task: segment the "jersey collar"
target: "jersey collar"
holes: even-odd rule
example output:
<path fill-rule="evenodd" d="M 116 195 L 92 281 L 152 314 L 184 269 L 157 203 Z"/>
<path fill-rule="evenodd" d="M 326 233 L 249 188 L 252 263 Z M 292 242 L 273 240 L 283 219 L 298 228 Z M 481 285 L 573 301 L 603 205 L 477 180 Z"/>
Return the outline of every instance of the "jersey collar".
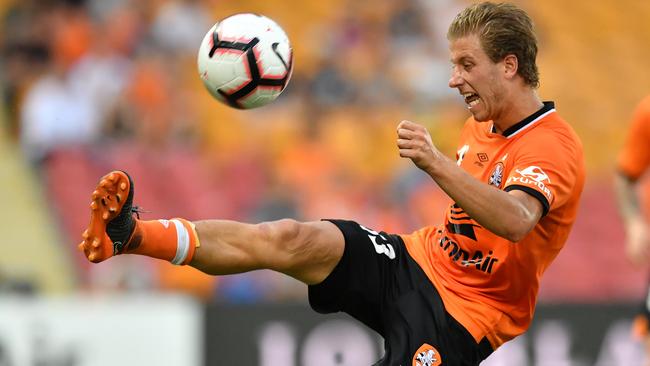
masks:
<path fill-rule="evenodd" d="M 505 130 L 502 134 L 504 137 L 509 138 L 513 137 L 542 119 L 547 115 L 555 111 L 555 105 L 553 101 L 545 101 L 540 109 L 526 118 Z M 490 131 L 492 133 L 497 133 L 493 124 Z"/>

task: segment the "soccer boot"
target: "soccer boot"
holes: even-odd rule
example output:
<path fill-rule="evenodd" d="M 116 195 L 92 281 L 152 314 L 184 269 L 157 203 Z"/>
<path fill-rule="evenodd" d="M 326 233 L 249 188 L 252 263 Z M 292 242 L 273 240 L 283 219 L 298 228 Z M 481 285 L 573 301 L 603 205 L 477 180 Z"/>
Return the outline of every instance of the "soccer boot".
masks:
<path fill-rule="evenodd" d="M 83 239 L 79 246 L 86 256 L 88 260 L 94 263 L 99 263 L 113 256 L 124 252 L 134 231 L 136 222 L 133 213 L 137 212 L 133 205 L 134 185 L 129 175 L 122 171 L 114 171 L 101 178 L 96 188 L 92 194 L 90 223 L 82 235 Z"/>

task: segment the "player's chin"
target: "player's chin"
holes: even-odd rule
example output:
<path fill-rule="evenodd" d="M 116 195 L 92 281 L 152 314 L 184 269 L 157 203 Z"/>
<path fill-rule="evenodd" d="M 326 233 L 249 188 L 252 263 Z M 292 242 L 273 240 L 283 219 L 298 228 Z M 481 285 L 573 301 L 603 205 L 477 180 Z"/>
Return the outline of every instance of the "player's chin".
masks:
<path fill-rule="evenodd" d="M 487 113 L 482 112 L 478 111 L 474 112 L 475 111 L 471 111 L 473 117 L 475 121 L 480 122 L 487 122 L 491 120 Z"/>

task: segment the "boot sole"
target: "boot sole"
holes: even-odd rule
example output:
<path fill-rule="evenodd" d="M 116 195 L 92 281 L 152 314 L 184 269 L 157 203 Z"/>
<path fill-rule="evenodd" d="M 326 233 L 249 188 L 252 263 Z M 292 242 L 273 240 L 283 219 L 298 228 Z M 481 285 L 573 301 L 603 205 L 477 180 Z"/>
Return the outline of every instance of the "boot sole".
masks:
<path fill-rule="evenodd" d="M 90 222 L 87 228 L 82 235 L 83 240 L 78 246 L 90 262 L 97 263 L 104 261 L 114 255 L 114 245 L 106 232 L 106 227 L 109 222 L 118 216 L 127 199 L 131 187 L 129 178 L 124 172 L 118 171 L 114 171 L 101 178 L 96 188 L 92 194 L 92 200 L 90 204 L 91 213 Z M 123 245 L 126 243 L 116 243 Z"/>

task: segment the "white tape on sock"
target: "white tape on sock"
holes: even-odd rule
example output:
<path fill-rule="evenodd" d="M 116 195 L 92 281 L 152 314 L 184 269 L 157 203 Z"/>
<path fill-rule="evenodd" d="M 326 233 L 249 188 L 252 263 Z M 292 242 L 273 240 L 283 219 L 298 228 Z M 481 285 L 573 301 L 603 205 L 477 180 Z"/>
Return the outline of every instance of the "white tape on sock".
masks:
<path fill-rule="evenodd" d="M 189 252 L 190 242 L 190 237 L 188 232 L 184 225 L 178 219 L 169 220 L 176 226 L 177 240 L 177 250 L 175 256 L 170 263 L 177 265 L 181 265 L 186 259 Z"/>

